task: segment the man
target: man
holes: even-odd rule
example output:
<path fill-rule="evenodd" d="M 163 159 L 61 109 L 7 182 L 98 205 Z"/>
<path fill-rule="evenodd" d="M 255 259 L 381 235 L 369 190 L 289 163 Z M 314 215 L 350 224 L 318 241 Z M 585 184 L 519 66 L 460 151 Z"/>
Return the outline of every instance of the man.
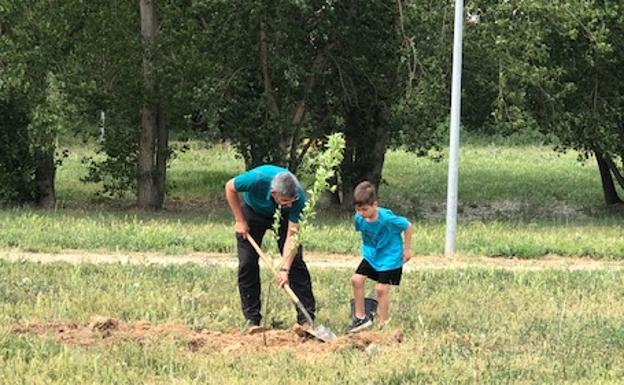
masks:
<path fill-rule="evenodd" d="M 246 239 L 250 235 L 260 246 L 266 230 L 272 227 L 275 210 L 282 209 L 278 240 L 279 251 L 282 255 L 283 263 L 279 273 L 278 283 L 280 287 L 289 284 L 313 319 L 315 311 L 315 300 L 313 295 L 310 275 L 302 256 L 303 251 L 300 245 L 295 253 L 290 253 L 293 235 L 299 230 L 299 221 L 305 202 L 305 193 L 296 177 L 285 168 L 272 165 L 263 165 L 246 172 L 228 181 L 225 186 L 225 195 L 236 221 L 235 228 L 239 261 L 238 282 L 242 310 L 250 332 L 259 327 L 261 319 L 260 302 L 261 287 L 260 282 L 259 256 Z M 303 326 L 306 321 L 305 316 L 297 308 L 297 322 Z M 242 193 L 242 202 L 238 193 Z"/>

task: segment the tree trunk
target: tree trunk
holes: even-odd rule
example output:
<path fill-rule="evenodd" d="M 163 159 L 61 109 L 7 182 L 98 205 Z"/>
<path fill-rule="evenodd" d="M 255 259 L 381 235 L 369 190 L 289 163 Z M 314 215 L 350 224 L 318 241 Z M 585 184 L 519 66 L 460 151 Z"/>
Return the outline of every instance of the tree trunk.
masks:
<path fill-rule="evenodd" d="M 156 100 L 158 83 L 154 73 L 155 65 L 153 57 L 153 50 L 156 32 L 156 21 L 153 0 L 140 0 L 141 30 L 143 41 L 143 54 L 144 100 L 141 112 L 141 129 L 139 143 L 137 188 L 138 186 L 137 203 L 138 207 L 145 209 L 158 209 L 162 208 L 164 193 L 165 168 L 163 168 L 161 177 L 159 173 L 162 161 L 166 164 L 165 159 L 160 160 L 161 146 L 167 145 L 166 137 L 163 144 L 159 142 L 163 136 L 159 127 L 159 106 Z M 161 123 L 162 131 L 166 130 L 164 123 Z"/>
<path fill-rule="evenodd" d="M 54 149 L 36 148 L 34 155 L 35 160 L 36 202 L 37 206 L 44 208 L 53 208 L 56 202 L 55 197 L 55 172 Z"/>
<path fill-rule="evenodd" d="M 376 120 L 374 129 L 375 135 L 375 140 L 369 157 L 371 165 L 368 177 L 370 181 L 374 183 L 377 189 L 379 189 L 382 177 L 383 166 L 385 161 L 385 157 L 387 146 L 388 134 L 385 126 L 388 119 L 379 117 L 381 118 Z M 379 111 L 380 115 L 384 113 L 383 111 Z"/>
<path fill-rule="evenodd" d="M 351 136 L 346 136 L 345 139 L 346 140 L 344 154 L 344 158 L 341 167 L 342 179 L 342 183 L 340 187 L 341 193 L 341 204 L 342 208 L 347 210 L 352 209 L 353 203 L 353 199 L 352 195 L 355 185 L 357 179 L 357 175 L 354 171 L 354 159 L 355 149 L 354 138 Z"/>
<path fill-rule="evenodd" d="M 610 170 L 607 162 L 602 152 L 598 147 L 594 147 L 594 151 L 600 174 L 602 183 L 603 192 L 606 204 L 609 205 L 618 204 L 623 202 L 619 197 L 616 190 Z"/>
<path fill-rule="evenodd" d="M 155 174 L 154 162 L 155 154 L 155 139 L 156 113 L 144 105 L 142 112 L 142 122 L 141 133 L 139 143 L 138 168 L 138 178 L 137 182 L 138 190 L 138 198 L 137 203 L 138 207 L 155 209 L 160 208 L 157 204 L 158 197 L 157 188 L 154 178 Z"/>
<path fill-rule="evenodd" d="M 387 144 L 387 135 L 383 111 L 379 110 L 374 112 L 370 115 L 371 119 L 367 119 L 361 111 L 353 108 L 347 123 L 351 127 L 347 129 L 345 154 L 342 166 L 342 208 L 347 209 L 352 209 L 353 202 L 352 193 L 357 184 L 363 180 L 367 180 L 374 184 L 378 190 L 380 185 Z"/>
<path fill-rule="evenodd" d="M 168 134 L 168 129 L 165 125 L 165 118 L 162 109 L 159 104 L 158 108 L 157 121 L 157 143 L 156 176 L 156 186 L 158 193 L 158 207 L 162 207 L 164 202 L 166 187 L 166 169 L 169 149 L 168 144 L 169 135 Z"/>
<path fill-rule="evenodd" d="M 307 106 L 306 107 L 307 100 L 313 89 L 315 87 L 317 74 L 321 72 L 326 65 L 327 57 L 327 52 L 335 45 L 329 44 L 324 51 L 318 54 L 314 60 L 311 68 L 311 72 L 307 79 L 299 99 L 296 103 L 292 114 L 291 125 L 292 129 L 286 133 L 290 135 L 290 147 L 287 162 L 289 170 L 297 170 L 303 158 L 297 155 L 298 145 L 300 138 L 300 132 Z M 305 155 L 309 147 L 305 146 L 301 155 Z"/>

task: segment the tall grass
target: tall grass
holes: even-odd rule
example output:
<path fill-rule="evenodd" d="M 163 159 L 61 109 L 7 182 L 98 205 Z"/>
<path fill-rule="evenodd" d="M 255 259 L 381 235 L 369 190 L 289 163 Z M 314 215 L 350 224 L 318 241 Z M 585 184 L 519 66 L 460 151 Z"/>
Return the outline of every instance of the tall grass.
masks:
<path fill-rule="evenodd" d="M 505 206 L 500 203 L 509 202 L 534 210 L 525 213 L 527 217 L 539 218 L 547 214 L 554 216 L 563 216 L 570 213 L 566 212 L 559 214 L 552 211 L 558 203 L 574 211 L 602 207 L 603 201 L 599 175 L 593 161 L 578 162 L 576 153 L 570 152 L 565 154 L 557 153 L 544 146 L 522 146 L 506 147 L 484 146 L 464 146 L 460 153 L 459 192 L 460 203 L 464 208 L 500 205 L 502 215 L 505 215 Z M 426 158 L 418 158 L 408 152 L 394 151 L 389 154 L 384 170 L 384 178 L 387 183 L 381 190 L 381 198 L 401 207 L 401 202 L 407 200 L 405 209 L 426 210 L 427 205 L 445 203 L 448 164 L 445 160 L 437 162 Z M 506 208 L 510 212 L 515 206 Z M 540 209 L 547 211 L 540 214 Z"/>
<path fill-rule="evenodd" d="M 211 252 L 234 253 L 235 244 L 228 213 L 185 214 L 155 214 L 112 212 L 65 211 L 52 213 L 28 210 L 15 210 L 0 212 L 0 225 L 3 229 L 0 239 L 0 247 L 17 249 L 33 252 L 61 252 L 68 249 L 101 252 L 137 252 L 146 251 L 165 254 L 180 254 L 192 252 Z M 584 256 L 608 259 L 621 259 L 624 254 L 623 225 L 621 220 L 607 218 L 574 222 L 559 220 L 552 220 L 529 223 L 496 221 L 485 222 L 472 222 L 461 225 L 458 241 L 461 254 L 468 255 L 531 258 L 547 255 Z M 333 253 L 358 254 L 360 241 L 358 235 L 353 231 L 349 218 L 340 220 L 332 219 L 321 220 L 308 233 L 305 247 L 310 251 Z M 438 255 L 443 253 L 444 237 L 444 223 L 416 220 L 414 230 L 413 252 L 417 255 Z"/>
<path fill-rule="evenodd" d="M 99 314 L 130 322 L 144 319 L 156 324 L 177 319 L 195 328 L 228 331 L 242 326 L 233 270 L 192 265 L 163 266 L 38 264 L 0 262 L 0 378 L 3 384 L 39 383 L 52 384 L 197 384 L 268 384 L 335 383 L 358 384 L 536 384 L 619 384 L 624 374 L 624 297 L 624 281 L 619 271 L 565 271 L 515 272 L 481 269 L 413 272 L 405 274 L 400 290 L 393 289 L 390 309 L 393 325 L 404 329 L 406 340 L 400 345 L 379 348 L 377 353 L 368 353 L 349 348 L 326 354 L 303 357 L 289 348 L 278 354 L 263 353 L 261 349 L 255 354 L 191 353 L 186 345 L 168 339 L 139 343 L 130 341 L 112 345 L 102 344 L 87 348 L 72 347 L 38 337 L 12 334 L 10 325 L 63 320 L 86 323 L 92 315 Z M 315 292 L 319 305 L 319 321 L 340 333 L 348 321 L 350 291 L 349 282 L 350 270 L 313 271 Z M 273 324 L 290 325 L 296 318 L 292 306 L 280 292 L 272 291 L 272 317 Z"/>
<path fill-rule="evenodd" d="M 549 254 L 590 256 L 598 258 L 621 259 L 624 255 L 624 239 L 620 236 L 624 222 L 621 213 L 604 207 L 599 176 L 593 161 L 578 163 L 576 153 L 557 154 L 547 147 L 534 145 L 495 146 L 480 142 L 463 146 L 460 163 L 458 253 L 466 255 L 479 255 L 532 258 Z M 223 195 L 224 183 L 244 170 L 243 163 L 228 145 L 205 146 L 197 142 L 189 142 L 187 151 L 179 153 L 172 162 L 168 175 L 170 186 L 165 210 L 157 213 L 145 213 L 134 210 L 131 196 L 113 200 L 95 196 L 98 186 L 81 184 L 78 179 L 87 172 L 79 159 L 92 152 L 88 147 L 75 147 L 58 171 L 58 206 L 56 210 L 46 211 L 25 208 L 0 210 L 0 248 L 16 248 L 29 251 L 59 252 L 65 249 L 100 251 L 147 251 L 171 254 L 191 252 L 233 252 L 232 218 Z M 388 153 L 384 169 L 384 179 L 379 192 L 380 204 L 410 218 L 416 225 L 413 247 L 414 254 L 439 254 L 443 253 L 447 161 L 438 161 L 397 150 Z M 306 249 L 314 251 L 356 254 L 359 248 L 358 236 L 352 229 L 352 213 L 321 206 L 314 228 L 309 233 Z"/>

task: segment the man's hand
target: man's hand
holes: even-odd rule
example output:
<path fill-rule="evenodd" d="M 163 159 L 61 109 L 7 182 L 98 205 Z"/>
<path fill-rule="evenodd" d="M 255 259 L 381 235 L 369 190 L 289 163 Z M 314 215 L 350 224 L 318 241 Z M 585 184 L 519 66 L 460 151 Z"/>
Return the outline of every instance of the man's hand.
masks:
<path fill-rule="evenodd" d="M 249 228 L 246 222 L 247 221 L 237 221 L 235 224 L 235 232 L 241 234 L 245 240 L 249 230 Z"/>
<path fill-rule="evenodd" d="M 241 235 L 243 239 L 246 239 L 249 231 L 249 228 L 244 218 L 241 206 L 241 201 L 238 193 L 234 185 L 234 177 L 226 183 L 225 187 L 225 191 L 226 199 L 232 211 L 234 218 L 236 222 L 235 227 L 235 232 Z"/>
<path fill-rule="evenodd" d="M 411 253 L 410 249 L 405 249 L 403 252 L 403 261 L 404 263 L 408 262 L 411 258 Z"/>
<path fill-rule="evenodd" d="M 284 287 L 284 285 L 288 283 L 288 276 L 289 272 L 284 270 L 280 270 L 277 279 L 277 283 L 280 288 Z"/>

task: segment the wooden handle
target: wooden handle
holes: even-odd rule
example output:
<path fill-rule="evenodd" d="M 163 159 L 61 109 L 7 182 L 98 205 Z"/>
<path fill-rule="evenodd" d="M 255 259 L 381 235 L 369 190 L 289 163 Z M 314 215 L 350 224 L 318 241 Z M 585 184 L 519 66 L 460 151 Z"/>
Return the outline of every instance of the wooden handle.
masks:
<path fill-rule="evenodd" d="M 287 282 L 283 287 L 283 288 L 291 299 L 303 314 L 312 327 L 314 323 L 309 313 L 305 308 L 301 302 L 298 297 L 291 288 Z M 264 253 L 255 241 L 248 233 L 246 238 L 255 250 L 259 256 L 262 261 L 270 268 L 276 278 L 278 278 L 279 274 L 269 259 Z"/>
<path fill-rule="evenodd" d="M 264 253 L 255 241 L 251 236 L 249 233 L 246 238 L 249 243 L 250 243 L 257 253 L 262 261 L 269 267 L 275 276 L 276 277 L 280 276 L 278 272 L 275 268 L 269 259 Z"/>
<path fill-rule="evenodd" d="M 312 318 L 307 310 L 300 301 L 296 294 L 294 292 L 288 284 L 284 284 L 283 288 L 290 297 L 297 307 L 305 317 L 308 323 L 314 328 L 314 322 Z"/>

